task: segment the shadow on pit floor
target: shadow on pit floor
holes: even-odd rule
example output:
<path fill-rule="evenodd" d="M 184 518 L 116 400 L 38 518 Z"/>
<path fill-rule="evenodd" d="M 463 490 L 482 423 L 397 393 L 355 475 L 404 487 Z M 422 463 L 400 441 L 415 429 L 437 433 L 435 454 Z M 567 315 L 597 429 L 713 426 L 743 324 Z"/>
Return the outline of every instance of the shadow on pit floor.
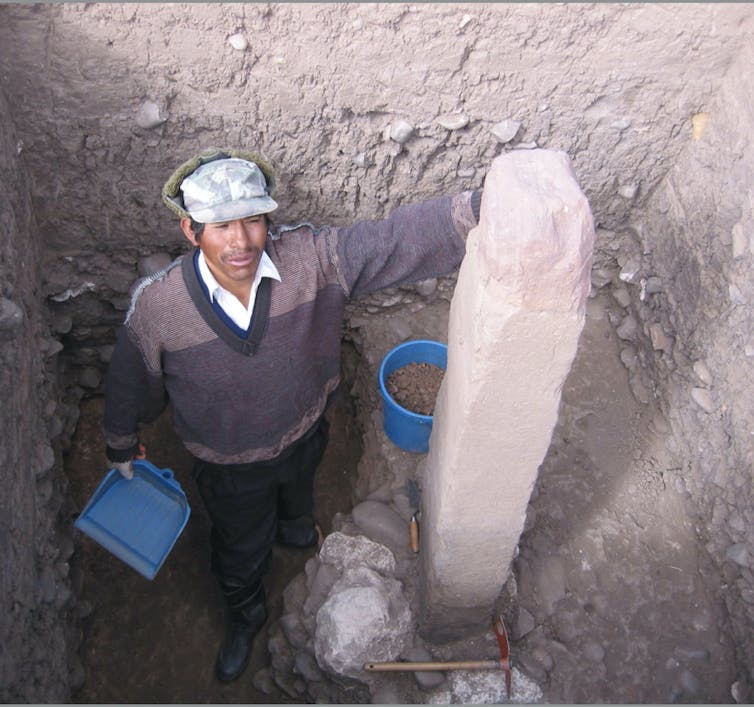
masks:
<path fill-rule="evenodd" d="M 74 583 L 81 586 L 83 640 L 79 653 L 85 672 L 85 683 L 71 698 L 76 703 L 293 703 L 281 690 L 267 695 L 253 687 L 253 676 L 269 663 L 266 632 L 282 611 L 282 591 L 317 551 L 274 548 L 272 564 L 265 580 L 270 618 L 255 642 L 249 667 L 237 681 L 225 686 L 214 678 L 214 660 L 225 630 L 225 604 L 209 567 L 209 537 L 210 525 L 190 473 L 190 458 L 173 431 L 169 410 L 143 433 L 142 440 L 147 446 L 147 458 L 159 468 L 170 467 L 187 496 L 191 511 L 189 522 L 153 581 L 146 579 L 79 531 L 74 529 L 76 551 L 71 561 Z M 331 424 L 329 447 L 315 477 L 315 510 L 325 536 L 330 531 L 332 518 L 338 512 L 349 513 L 352 506 L 351 490 L 361 452 L 360 439 L 348 398 L 340 393 L 327 414 Z M 76 509 L 81 510 L 107 471 L 101 428 L 104 400 L 94 397 L 82 402 L 80 420 L 65 462 L 70 494 Z"/>

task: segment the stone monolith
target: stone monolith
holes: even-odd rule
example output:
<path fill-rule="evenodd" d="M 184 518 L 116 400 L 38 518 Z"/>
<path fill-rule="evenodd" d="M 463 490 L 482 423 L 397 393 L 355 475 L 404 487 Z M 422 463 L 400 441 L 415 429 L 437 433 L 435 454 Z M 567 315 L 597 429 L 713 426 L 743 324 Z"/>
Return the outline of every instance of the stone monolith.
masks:
<path fill-rule="evenodd" d="M 470 232 L 450 311 L 447 369 L 436 405 L 422 495 L 421 633 L 439 641 L 491 622 L 491 609 L 506 580 L 524 524 L 528 502 L 557 419 L 562 386 L 572 364 L 585 317 L 594 239 L 594 226 L 589 204 L 578 184 L 568 156 L 563 152 L 543 150 L 509 151 L 495 159 L 485 180 L 479 225 Z"/>

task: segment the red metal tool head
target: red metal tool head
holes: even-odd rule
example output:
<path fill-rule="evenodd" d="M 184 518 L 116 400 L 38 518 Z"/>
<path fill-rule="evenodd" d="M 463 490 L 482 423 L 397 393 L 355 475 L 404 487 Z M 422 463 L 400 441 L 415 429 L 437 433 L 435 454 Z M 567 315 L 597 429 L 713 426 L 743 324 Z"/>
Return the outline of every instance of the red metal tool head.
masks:
<path fill-rule="evenodd" d="M 493 630 L 499 646 L 500 652 L 500 669 L 505 672 L 507 698 L 510 699 L 511 687 L 511 674 L 510 649 L 507 632 L 505 626 L 502 615 L 498 615 L 493 621 Z"/>

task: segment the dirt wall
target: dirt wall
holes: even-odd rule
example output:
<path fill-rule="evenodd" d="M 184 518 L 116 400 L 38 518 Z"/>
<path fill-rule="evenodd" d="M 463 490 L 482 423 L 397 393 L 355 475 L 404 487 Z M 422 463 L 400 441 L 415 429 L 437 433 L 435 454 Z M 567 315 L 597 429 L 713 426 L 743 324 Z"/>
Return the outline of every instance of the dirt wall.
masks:
<path fill-rule="evenodd" d="M 63 323 L 73 320 L 65 341 L 85 388 L 98 388 L 100 382 L 93 370 L 105 364 L 113 326 L 120 321 L 139 258 L 157 251 L 179 252 L 184 246 L 174 218 L 159 199 L 160 188 L 177 163 L 209 144 L 238 145 L 259 150 L 280 166 L 279 221 L 343 222 L 362 217 L 379 217 L 400 203 L 481 185 L 491 160 L 503 150 L 539 146 L 568 152 L 599 225 L 614 229 L 652 192 L 688 141 L 692 116 L 706 109 L 746 35 L 741 23 L 752 14 L 748 5 L 690 4 L 141 4 L 62 3 L 0 6 L 0 72 L 18 131 L 21 150 L 33 176 L 33 205 L 45 250 L 45 292 Z"/>
<path fill-rule="evenodd" d="M 649 371 L 651 394 L 660 400 L 668 424 L 666 445 L 679 459 L 678 469 L 667 474 L 667 481 L 693 499 L 697 514 L 697 534 L 722 573 L 718 591 L 726 600 L 744 665 L 754 665 L 751 629 L 754 622 L 754 497 L 752 490 L 754 446 L 751 400 L 754 395 L 754 342 L 752 257 L 754 252 L 754 144 L 750 133 L 754 109 L 754 81 L 748 68 L 754 60 L 751 45 L 741 53 L 723 81 L 718 95 L 696 122 L 693 137 L 643 209 L 634 214 L 623 262 L 633 259 L 632 276 L 627 288 L 633 293 L 643 346 L 636 372 Z"/>
<path fill-rule="evenodd" d="M 4 702 L 61 702 L 69 696 L 70 675 L 75 672 L 76 626 L 69 613 L 76 610 L 67 563 L 74 549 L 69 530 L 63 522 L 65 490 L 60 451 L 64 414 L 57 398 L 55 358 L 61 346 L 48 333 L 40 290 L 40 240 L 32 209 L 29 178 L 22 161 L 17 156 L 17 141 L 4 96 L 0 90 L 0 163 L 4 164 L 0 180 L 0 406 L 0 542 L 0 634 L 0 699 Z"/>

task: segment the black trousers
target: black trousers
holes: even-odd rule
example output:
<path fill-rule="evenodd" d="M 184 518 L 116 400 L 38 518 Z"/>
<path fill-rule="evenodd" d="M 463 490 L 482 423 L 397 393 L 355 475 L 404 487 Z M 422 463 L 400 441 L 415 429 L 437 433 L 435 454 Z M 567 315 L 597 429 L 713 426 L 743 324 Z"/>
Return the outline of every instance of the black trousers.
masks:
<path fill-rule="evenodd" d="M 211 538 L 212 568 L 223 586 L 250 587 L 259 583 L 268 565 L 276 535 L 278 519 L 288 520 L 313 513 L 313 483 L 315 471 L 323 456 L 329 437 L 329 423 L 323 416 L 305 435 L 274 459 L 246 464 L 220 465 L 194 458 L 193 472 L 199 491 L 212 522 Z"/>

